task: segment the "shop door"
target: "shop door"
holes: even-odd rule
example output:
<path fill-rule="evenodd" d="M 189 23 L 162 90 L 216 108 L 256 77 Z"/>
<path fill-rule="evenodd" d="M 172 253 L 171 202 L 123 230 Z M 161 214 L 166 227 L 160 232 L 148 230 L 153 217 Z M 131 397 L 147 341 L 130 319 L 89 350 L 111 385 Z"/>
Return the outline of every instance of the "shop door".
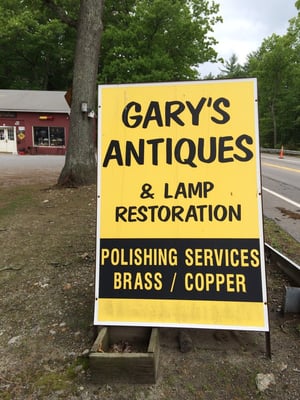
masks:
<path fill-rule="evenodd" d="M 17 153 L 16 138 L 16 131 L 15 127 L 8 127 L 4 126 L 6 127 L 0 127 L 0 152 L 2 152 Z"/>

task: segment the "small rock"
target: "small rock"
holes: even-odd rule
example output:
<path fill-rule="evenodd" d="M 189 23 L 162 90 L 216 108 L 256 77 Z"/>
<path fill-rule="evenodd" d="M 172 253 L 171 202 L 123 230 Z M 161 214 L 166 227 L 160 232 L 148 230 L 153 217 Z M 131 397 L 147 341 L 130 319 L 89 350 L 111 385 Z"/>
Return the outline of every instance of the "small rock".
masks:
<path fill-rule="evenodd" d="M 37 282 L 36 283 L 35 281 L 34 286 L 39 286 L 40 288 L 44 288 L 43 289 L 48 287 L 49 285 L 49 283 Z"/>
<path fill-rule="evenodd" d="M 17 343 L 19 340 L 20 342 L 21 337 L 20 335 L 18 336 L 13 337 L 8 341 L 8 345 L 13 345 Z"/>
<path fill-rule="evenodd" d="M 82 254 L 81 253 L 80 257 L 85 260 L 89 258 L 89 254 L 86 252 Z"/>
<path fill-rule="evenodd" d="M 282 372 L 286 370 L 287 370 L 288 366 L 288 365 L 282 362 L 279 367 L 280 367 L 280 372 Z"/>
<path fill-rule="evenodd" d="M 63 390 L 59 390 L 55 391 L 55 394 L 59 396 L 61 396 L 65 394 L 65 391 Z"/>
<path fill-rule="evenodd" d="M 75 373 L 77 373 L 77 374 L 83 370 L 83 366 L 81 365 L 77 365 L 74 369 Z"/>
<path fill-rule="evenodd" d="M 89 349 L 85 349 L 81 354 L 81 356 L 86 357 L 88 356 L 90 352 Z"/>
<path fill-rule="evenodd" d="M 70 290 L 72 287 L 73 286 L 69 283 L 66 283 L 63 287 L 64 290 Z"/>
<path fill-rule="evenodd" d="M 266 374 L 260 373 L 256 375 L 256 384 L 257 388 L 260 392 L 264 392 L 267 388 L 268 389 L 271 384 L 275 384 L 275 377 L 273 373 Z"/>

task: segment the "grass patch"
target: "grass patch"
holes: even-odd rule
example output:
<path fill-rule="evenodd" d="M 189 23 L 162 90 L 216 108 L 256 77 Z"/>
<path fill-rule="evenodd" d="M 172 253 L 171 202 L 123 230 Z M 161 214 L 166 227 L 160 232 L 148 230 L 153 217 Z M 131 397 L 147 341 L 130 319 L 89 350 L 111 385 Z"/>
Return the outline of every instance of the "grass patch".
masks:
<path fill-rule="evenodd" d="M 14 215 L 18 211 L 23 208 L 29 205 L 32 205 L 33 199 L 33 193 L 32 188 L 28 186 L 18 187 L 13 190 L 9 189 L 2 189 L 0 193 L 0 219 Z"/>
<path fill-rule="evenodd" d="M 86 370 L 88 367 L 88 363 L 87 359 L 80 358 L 73 362 L 65 371 L 58 372 L 56 371 L 46 372 L 38 377 L 34 384 L 38 391 L 42 396 L 46 396 L 54 392 L 60 392 L 66 395 L 69 393 L 74 391 L 74 381 L 80 372 L 82 370 Z"/>
<path fill-rule="evenodd" d="M 48 372 L 37 378 L 39 379 L 35 382 L 35 386 L 38 388 L 38 392 L 42 395 L 45 396 L 50 394 L 51 393 L 59 391 L 65 391 L 71 386 L 72 382 L 68 378 L 68 374 L 64 373 L 54 372 Z"/>
<path fill-rule="evenodd" d="M 265 242 L 298 264 L 300 264 L 300 243 L 297 241 L 272 220 L 268 218 L 264 218 L 264 230 Z"/>

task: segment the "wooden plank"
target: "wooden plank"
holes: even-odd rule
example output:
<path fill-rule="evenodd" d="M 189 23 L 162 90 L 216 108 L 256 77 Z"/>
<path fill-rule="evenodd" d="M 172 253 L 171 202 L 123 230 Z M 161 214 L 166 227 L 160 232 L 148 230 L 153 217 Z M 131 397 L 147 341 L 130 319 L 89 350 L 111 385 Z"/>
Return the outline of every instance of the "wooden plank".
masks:
<path fill-rule="evenodd" d="M 129 329 L 124 329 L 124 327 L 106 327 L 101 329 L 92 348 L 89 357 L 93 381 L 100 383 L 124 382 L 129 383 L 155 383 L 158 375 L 159 355 L 159 332 L 157 328 L 147 329 L 137 327 L 133 327 Z M 133 349 L 141 346 L 145 349 L 144 352 L 116 353 L 109 352 L 110 345 L 121 340 L 128 341 L 132 344 Z"/>

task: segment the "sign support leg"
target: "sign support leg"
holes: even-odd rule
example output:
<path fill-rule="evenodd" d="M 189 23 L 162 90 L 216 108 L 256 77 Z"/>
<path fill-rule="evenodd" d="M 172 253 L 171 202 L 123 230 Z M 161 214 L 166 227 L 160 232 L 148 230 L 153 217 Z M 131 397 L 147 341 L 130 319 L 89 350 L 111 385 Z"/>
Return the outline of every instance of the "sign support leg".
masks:
<path fill-rule="evenodd" d="M 270 331 L 266 332 L 265 333 L 265 337 L 266 351 L 266 355 L 268 359 L 269 357 L 270 361 L 272 357 L 271 350 L 271 342 Z"/>

